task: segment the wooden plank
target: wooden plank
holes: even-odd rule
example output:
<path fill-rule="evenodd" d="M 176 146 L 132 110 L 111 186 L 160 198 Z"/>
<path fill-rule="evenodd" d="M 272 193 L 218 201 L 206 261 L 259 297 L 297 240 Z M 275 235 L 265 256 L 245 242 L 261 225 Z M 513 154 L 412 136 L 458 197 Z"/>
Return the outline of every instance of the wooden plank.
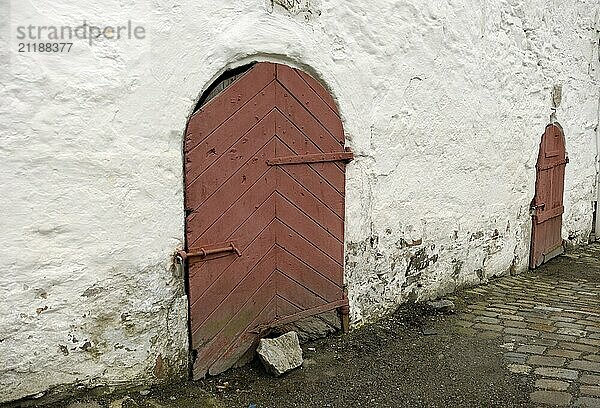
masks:
<path fill-rule="evenodd" d="M 220 94 L 223 90 L 227 88 L 233 83 L 239 79 L 247 73 L 254 66 L 251 66 L 239 73 L 235 74 L 231 74 L 231 70 L 224 73 L 225 79 L 219 80 L 220 81 L 210 92 L 205 98 L 203 94 L 204 100 L 200 106 L 204 106 L 215 97 Z M 211 87 L 215 86 L 213 84 Z"/>
<path fill-rule="evenodd" d="M 257 347 L 261 332 L 255 332 L 256 327 L 263 324 L 273 321 L 276 317 L 276 306 L 277 299 L 276 295 L 265 308 L 260 313 L 241 335 L 228 347 L 226 351 L 217 358 L 215 363 L 209 368 L 209 375 L 217 375 L 234 366 L 243 355 L 250 350 Z"/>
<path fill-rule="evenodd" d="M 550 162 L 542 167 L 539 167 L 536 165 L 538 171 L 549 170 L 557 167 L 561 165 L 565 165 L 569 162 L 568 161 L 565 157 L 565 159 L 561 159 L 557 160 L 554 162 Z"/>
<path fill-rule="evenodd" d="M 203 106 L 191 116 L 186 132 L 186 139 L 185 143 L 186 151 L 191 151 L 197 144 L 201 142 L 215 130 L 223 125 L 225 121 L 243 107 L 251 100 L 257 100 L 261 99 L 262 94 L 275 79 L 275 65 L 271 63 L 260 63 L 253 66 L 244 76 L 224 90 L 221 94 L 216 97 Z M 202 119 L 198 119 L 201 115 Z"/>
<path fill-rule="evenodd" d="M 281 222 L 275 225 L 277 229 L 276 236 L 276 240 L 277 244 L 316 270 L 329 277 L 334 281 L 341 281 L 343 278 L 343 267 L 328 256 L 323 254 L 318 248 L 305 237 L 300 235 Z"/>
<path fill-rule="evenodd" d="M 341 219 L 344 214 L 344 197 L 328 183 L 317 173 L 308 166 L 299 166 L 287 167 L 278 167 L 278 174 L 282 176 L 278 178 L 278 190 L 285 183 L 289 183 L 293 180 L 302 186 L 318 199 L 321 203 L 332 211 Z M 283 149 L 282 145 L 278 145 L 278 149 Z M 301 204 L 297 207 L 303 208 Z"/>
<path fill-rule="evenodd" d="M 239 110 L 232 116 L 220 127 L 208 137 L 204 140 L 195 145 L 194 149 L 186 149 L 185 172 L 186 186 L 188 186 L 222 155 L 230 149 L 239 140 L 244 140 L 244 136 L 258 124 L 273 110 L 274 104 L 274 84 L 267 88 L 266 95 L 258 95 L 256 101 L 253 101 L 247 108 Z M 274 128 L 275 124 L 268 121 L 264 123 L 270 124 L 273 131 L 269 129 L 269 133 L 274 133 Z M 196 119 L 201 122 L 205 117 L 202 115 Z M 251 139 L 246 138 L 246 141 Z"/>
<path fill-rule="evenodd" d="M 300 77 L 295 70 L 284 65 L 277 65 L 277 80 L 290 94 L 296 98 L 301 105 L 305 107 L 308 112 L 332 134 L 337 136 L 342 135 L 343 142 L 343 131 L 341 122 L 339 117 L 317 93 L 309 86 L 307 82 Z"/>
<path fill-rule="evenodd" d="M 208 242 L 226 242 L 234 238 L 236 230 L 248 220 L 255 212 L 259 210 L 266 201 L 274 194 L 276 189 L 277 171 L 268 171 L 245 192 L 232 206 L 225 210 L 222 214 L 203 234 L 199 235 L 196 241 L 197 243 Z"/>
<path fill-rule="evenodd" d="M 195 344 L 204 344 L 214 337 L 220 330 L 223 327 L 233 319 L 248 299 L 252 298 L 274 273 L 276 269 L 276 258 L 272 248 L 263 256 L 258 264 L 254 265 L 246 272 L 242 269 L 239 274 L 227 274 L 226 279 L 221 279 L 217 282 L 224 285 L 220 291 L 216 292 L 214 297 L 210 296 L 205 297 L 201 304 L 201 308 L 197 310 L 198 322 L 201 318 L 210 319 L 210 324 L 203 324 L 204 320 L 200 322 L 200 325 L 195 331 L 193 327 L 192 337 Z M 223 293 L 227 294 L 223 299 L 222 295 Z"/>
<path fill-rule="evenodd" d="M 292 203 L 303 211 L 309 214 L 325 229 L 340 240 L 343 240 L 344 229 L 343 226 L 343 219 L 326 206 L 305 188 L 290 177 L 289 180 L 294 182 L 287 182 L 279 184 L 278 188 L 278 192 Z M 279 169 L 277 170 L 283 173 L 283 170 Z M 289 176 L 286 174 L 281 177 Z"/>
<path fill-rule="evenodd" d="M 289 227 L 304 237 L 310 237 L 311 242 L 318 242 L 319 249 L 325 254 L 337 262 L 343 265 L 343 242 L 325 229 L 321 225 L 308 215 L 292 204 L 285 198 L 278 194 L 276 197 L 276 218 L 284 223 Z"/>
<path fill-rule="evenodd" d="M 316 270 L 282 248 L 279 248 L 277 255 L 277 269 L 284 274 L 293 278 L 302 285 L 306 287 L 310 287 L 313 292 L 318 293 L 321 297 L 330 302 L 343 298 L 343 290 L 339 282 L 335 282 L 333 277 L 330 278 L 326 276 L 326 271 L 321 272 Z"/>
<path fill-rule="evenodd" d="M 546 211 L 542 211 L 536 218 L 536 222 L 539 224 L 544 222 L 552 218 L 558 217 L 562 215 L 564 212 L 564 206 L 561 205 L 561 206 L 550 209 Z"/>
<path fill-rule="evenodd" d="M 296 73 L 317 93 L 335 114 L 339 116 L 339 113 L 335 101 L 328 91 L 318 81 L 308 74 L 302 71 L 295 69 Z"/>
<path fill-rule="evenodd" d="M 268 116 L 225 152 L 194 180 L 187 182 L 188 187 L 194 194 L 189 194 L 187 202 L 187 208 L 194 208 L 199 207 L 201 203 L 209 197 L 225 183 L 233 174 L 250 161 L 269 140 L 273 138 L 274 132 L 274 123 L 273 118 Z"/>
<path fill-rule="evenodd" d="M 345 142 L 343 132 L 338 129 L 331 129 L 336 134 L 333 134 L 319 122 L 284 88 L 279 83 L 275 82 L 275 104 L 278 110 L 304 134 L 317 144 L 323 152 L 337 152 L 342 151 Z"/>
<path fill-rule="evenodd" d="M 279 296 L 276 297 L 277 303 L 277 310 L 282 312 L 276 320 L 268 324 L 269 327 L 276 327 L 306 318 L 306 317 L 318 315 L 325 312 L 345 306 L 349 306 L 347 300 L 345 299 L 321 305 L 314 308 L 302 310 L 302 309 Z M 263 329 L 264 328 L 259 326 L 256 331 Z"/>
<path fill-rule="evenodd" d="M 275 243 L 273 233 L 267 229 L 275 218 L 275 196 L 271 196 L 263 205 L 242 223 L 235 236 L 235 241 L 236 245 L 242 253 L 242 257 L 236 255 L 224 256 L 214 259 L 210 259 L 205 261 L 189 262 L 189 270 L 190 280 L 189 289 L 190 301 L 192 306 L 200 296 L 209 288 L 213 287 L 215 281 L 224 273 L 228 271 L 232 264 L 239 265 L 243 258 L 246 261 L 256 256 L 260 248 L 268 248 Z"/>
<path fill-rule="evenodd" d="M 315 143 L 309 138 L 303 134 L 282 114 L 277 109 L 275 118 L 276 126 L 276 132 L 279 139 L 295 154 L 308 154 L 321 153 L 321 151 Z M 345 178 L 344 169 L 337 166 L 333 166 L 329 163 L 311 163 L 309 166 L 319 174 L 341 194 L 344 194 Z"/>
<path fill-rule="evenodd" d="M 198 349 L 198 354 L 194 366 L 194 378 L 202 378 L 216 361 L 221 354 L 240 336 L 248 331 L 251 325 L 260 320 L 256 319 L 263 314 L 263 311 L 272 305 L 272 301 L 275 297 L 275 285 L 273 281 L 274 277 L 263 284 L 259 291 L 251 298 L 247 299 L 233 319 L 214 337 L 206 344 L 201 345 Z"/>
<path fill-rule="evenodd" d="M 266 174 L 270 168 L 266 163 L 266 158 L 274 156 L 276 141 L 271 140 L 254 156 L 249 160 L 214 193 L 209 197 L 203 201 L 187 219 L 187 231 L 190 236 L 195 237 L 201 236 L 220 216 L 223 212 L 233 205 L 257 181 Z M 189 194 L 194 196 L 201 195 L 201 192 L 192 192 L 191 189 Z M 191 198 L 192 202 L 199 202 L 195 198 Z M 196 242 L 196 238 L 193 238 L 192 245 Z"/>
<path fill-rule="evenodd" d="M 275 301 L 277 302 L 276 309 L 276 317 L 284 317 L 291 316 L 297 313 L 302 311 L 302 309 L 295 305 L 294 305 L 285 299 L 277 295 Z"/>
<path fill-rule="evenodd" d="M 190 305 L 191 321 L 190 327 L 193 334 L 200 328 L 207 323 L 207 319 L 223 300 L 227 298 L 233 289 L 261 262 L 265 259 L 267 254 L 271 257 L 275 241 L 274 228 L 270 227 L 255 241 L 251 247 L 255 252 L 251 255 L 244 257 L 237 258 L 238 261 L 231 264 L 226 270 L 222 272 L 210 287 L 205 290 L 195 302 Z"/>
<path fill-rule="evenodd" d="M 295 305 L 302 310 L 312 309 L 327 304 L 327 302 L 309 289 L 299 284 L 294 280 L 279 272 L 275 275 L 277 290 L 277 295 Z"/>

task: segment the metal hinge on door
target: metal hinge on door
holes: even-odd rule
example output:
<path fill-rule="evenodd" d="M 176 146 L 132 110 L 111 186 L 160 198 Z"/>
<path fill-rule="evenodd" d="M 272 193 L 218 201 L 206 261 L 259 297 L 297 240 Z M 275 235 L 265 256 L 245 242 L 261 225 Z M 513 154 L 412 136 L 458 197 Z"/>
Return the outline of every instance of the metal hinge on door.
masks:
<path fill-rule="evenodd" d="M 299 155 L 279 157 L 267 160 L 267 165 L 271 166 L 278 165 L 285 165 L 300 164 L 315 163 L 328 162 L 343 161 L 347 162 L 353 160 L 354 155 L 347 147 L 345 152 L 323 153 Z"/>

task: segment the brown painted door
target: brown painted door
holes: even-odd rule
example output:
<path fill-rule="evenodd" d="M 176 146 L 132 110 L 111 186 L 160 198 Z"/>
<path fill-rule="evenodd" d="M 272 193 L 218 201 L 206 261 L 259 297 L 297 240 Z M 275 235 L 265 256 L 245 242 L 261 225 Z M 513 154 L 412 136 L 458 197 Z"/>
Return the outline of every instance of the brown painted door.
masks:
<path fill-rule="evenodd" d="M 532 212 L 533 216 L 532 237 L 530 256 L 530 266 L 533 270 L 556 255 L 561 254 L 564 250 L 561 234 L 562 222 L 562 215 L 564 211 L 563 202 L 565 167 L 568 160 L 566 153 L 564 135 L 561 127 L 557 124 L 552 124 L 547 126 L 541 140 L 536 170 L 536 181 L 535 196 L 532 202 Z"/>
<path fill-rule="evenodd" d="M 345 161 L 351 154 L 345 151 L 343 128 L 333 99 L 317 81 L 301 71 L 274 63 L 257 63 L 199 109 L 190 119 L 185 140 L 186 235 L 188 260 L 191 340 L 195 356 L 194 379 L 216 374 L 232 366 L 273 326 L 328 310 L 342 308 L 347 312 L 347 301 L 343 289 Z"/>

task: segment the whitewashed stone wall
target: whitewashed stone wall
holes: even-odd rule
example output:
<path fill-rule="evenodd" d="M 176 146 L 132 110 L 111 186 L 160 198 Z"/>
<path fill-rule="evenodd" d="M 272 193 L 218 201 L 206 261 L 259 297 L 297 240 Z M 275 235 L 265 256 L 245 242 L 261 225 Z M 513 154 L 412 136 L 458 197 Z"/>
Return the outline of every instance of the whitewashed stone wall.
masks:
<path fill-rule="evenodd" d="M 235 0 L 97 1 L 3 0 L 0 16 L 1 65 L 0 84 L 0 403 L 74 385 L 88 387 L 161 381 L 186 374 L 188 354 L 186 300 L 182 275 L 173 265 L 172 253 L 183 244 L 182 138 L 186 122 L 200 94 L 225 69 L 256 60 L 269 60 L 298 66 L 321 80 L 337 99 L 348 141 L 358 158 L 348 167 L 347 195 L 346 272 L 354 325 L 365 323 L 409 299 L 425 299 L 511 271 L 520 272 L 527 268 L 530 228 L 528 209 L 534 190 L 535 164 L 540 137 L 552 114 L 552 89 L 562 87 L 562 98 L 554 116 L 565 129 L 570 160 L 566 179 L 564 238 L 574 244 L 586 243 L 591 228 L 596 168 L 596 143 L 599 109 L 598 6 L 597 0 L 463 0 L 447 1 Z M 30 24 L 79 26 L 83 20 L 98 26 L 132 24 L 145 27 L 144 39 L 76 41 L 68 54 L 18 53 L 17 27 Z"/>

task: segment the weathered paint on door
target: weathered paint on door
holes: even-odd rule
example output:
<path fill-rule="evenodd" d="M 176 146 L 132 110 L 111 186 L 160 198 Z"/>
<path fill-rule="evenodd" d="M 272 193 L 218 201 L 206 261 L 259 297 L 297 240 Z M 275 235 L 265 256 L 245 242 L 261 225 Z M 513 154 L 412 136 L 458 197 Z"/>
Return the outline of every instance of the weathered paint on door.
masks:
<path fill-rule="evenodd" d="M 195 351 L 194 378 L 217 374 L 232 366 L 272 327 L 311 315 L 338 308 L 347 316 L 347 300 L 343 288 L 345 161 L 351 154 L 344 150 L 344 132 L 334 101 L 328 93 L 315 79 L 296 69 L 274 63 L 257 63 L 206 103 L 189 120 L 185 142 L 185 179 L 186 233 L 189 280 L 191 343 Z"/>
<path fill-rule="evenodd" d="M 547 126 L 541 140 L 536 170 L 536 179 L 535 196 L 532 202 L 532 235 L 530 257 L 530 266 L 533 270 L 550 259 L 564 252 L 561 234 L 562 223 L 565 168 L 568 158 L 566 153 L 564 135 L 561 127 L 556 123 Z"/>

